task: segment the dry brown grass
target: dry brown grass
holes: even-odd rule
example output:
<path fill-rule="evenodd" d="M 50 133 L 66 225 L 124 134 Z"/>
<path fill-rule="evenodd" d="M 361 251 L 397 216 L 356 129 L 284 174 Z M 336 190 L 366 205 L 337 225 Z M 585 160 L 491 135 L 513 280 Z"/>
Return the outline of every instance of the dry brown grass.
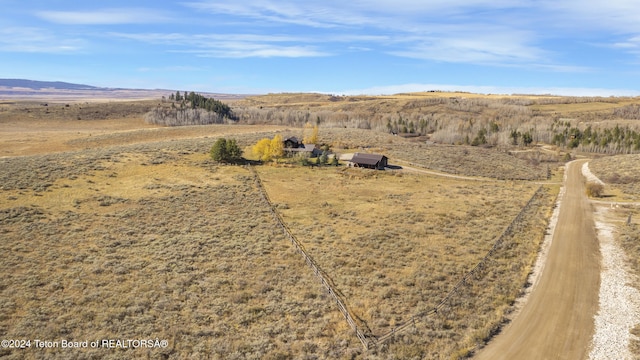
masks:
<path fill-rule="evenodd" d="M 172 143 L 173 149 L 160 146 L 112 149 L 113 153 L 87 152 L 57 155 L 47 159 L 46 167 L 57 171 L 37 174 L 31 187 L 21 188 L 20 182 L 6 184 L 0 199 L 3 258 L 0 262 L 3 316 L 0 320 L 0 332 L 4 338 L 22 338 L 58 340 L 157 338 L 169 340 L 170 348 L 151 350 L 37 350 L 42 356 L 130 358 L 143 356 L 178 358 L 272 358 L 300 356 L 309 353 L 328 358 L 362 351 L 329 300 L 274 226 L 267 207 L 259 199 L 249 171 L 238 167 L 219 167 L 209 161 L 205 152 L 192 152 L 193 144 Z M 9 165 L 29 169 L 39 158 L 13 158 Z M 2 349 L 3 356 L 18 357 L 26 353 Z M 72 166 L 76 161 L 84 166 Z"/>
<path fill-rule="evenodd" d="M 548 191 L 529 212 L 517 235 L 505 243 L 484 273 L 461 290 L 441 315 L 416 321 L 416 326 L 379 348 L 366 353 L 316 279 L 278 230 L 266 204 L 260 200 L 249 171 L 238 167 L 214 165 L 206 156 L 216 136 L 234 134 L 243 148 L 281 128 L 211 126 L 174 129 L 142 130 L 129 123 L 127 130 L 67 138 L 73 148 L 90 150 L 0 159 L 0 227 L 3 252 L 0 307 L 0 334 L 7 338 L 70 339 L 156 337 L 169 340 L 168 350 L 92 350 L 70 353 L 60 349 L 43 351 L 42 356 L 127 358 L 144 357 L 241 359 L 246 358 L 446 358 L 465 354 L 496 330 L 522 287 L 537 250 L 557 188 Z M 481 258 L 537 187 L 527 182 L 465 181 L 396 173 L 325 168 L 264 167 L 259 170 L 278 210 L 318 263 L 330 275 L 362 322 L 378 335 L 435 304 Z M 530 163 L 490 150 L 473 148 L 459 154 L 447 147 L 414 147 L 408 140 L 370 131 L 344 129 L 320 130 L 321 140 L 343 150 L 379 150 L 394 157 L 421 160 L 441 171 L 498 178 L 504 172 L 506 177 L 531 176 Z M 478 166 L 453 161 L 462 155 L 483 163 Z M 18 358 L 26 353 L 6 350 L 0 354 Z M 194 137 L 190 140 L 169 140 L 183 137 Z"/>
<path fill-rule="evenodd" d="M 137 102 L 79 103 L 65 104 L 49 104 L 45 107 L 41 103 L 25 102 L 14 102 L 0 106 L 0 157 L 42 154 L 57 152 L 101 148 L 112 146 L 179 139 L 198 138 L 284 130 L 279 126 L 230 126 L 226 125 L 210 126 L 189 126 L 178 128 L 170 128 L 147 124 L 143 120 L 144 114 L 158 102 L 154 101 L 139 101 Z"/>
<path fill-rule="evenodd" d="M 502 179 L 541 180 L 546 179 L 548 167 L 552 170 L 556 169 L 559 163 L 556 159 L 537 155 L 526 156 L 522 154 L 513 154 L 495 149 L 467 146 L 429 145 L 389 134 L 357 129 L 321 129 L 320 134 L 321 142 L 325 142 L 333 145 L 333 150 L 339 153 L 344 152 L 368 152 L 381 153 L 389 156 L 391 164 L 402 165 L 404 162 L 394 163 L 394 160 L 415 163 L 430 169 L 452 174 Z"/>
<path fill-rule="evenodd" d="M 498 146 L 503 148 L 526 147 L 524 137 L 517 137 L 514 145 L 512 134 L 529 135 L 533 144 L 555 144 L 569 150 L 577 146 L 580 151 L 595 152 L 607 154 L 637 152 L 636 143 L 604 143 L 600 140 L 589 139 L 576 144 L 566 140 L 565 126 L 583 131 L 589 126 L 600 134 L 617 126 L 637 132 L 640 127 L 638 108 L 640 98 L 623 98 L 483 95 L 459 93 L 434 92 L 430 93 L 400 94 L 389 96 L 337 96 L 317 94 L 272 94 L 247 98 L 235 103 L 233 109 L 242 123 L 287 125 L 302 127 L 306 122 L 318 123 L 325 127 L 372 129 L 384 133 L 392 131 L 403 133 L 410 132 L 420 133 L 436 143 L 447 144 L 470 144 L 481 131 L 485 132 L 487 146 Z M 563 141 L 558 135 L 565 136 Z"/>
<path fill-rule="evenodd" d="M 416 314 L 432 309 L 448 290 L 484 257 L 497 237 L 518 213 L 537 187 L 522 183 L 467 182 L 426 176 L 353 169 L 318 169 L 266 167 L 259 169 L 265 188 L 286 222 L 314 259 L 330 276 L 363 326 L 380 336 Z M 414 329 L 391 344 L 382 346 L 381 353 L 403 357 L 404 351 L 410 349 L 430 358 L 440 356 L 440 351 L 449 354 L 463 344 L 472 347 L 482 342 L 502 320 L 501 316 L 515 298 L 528 272 L 544 230 L 544 223 L 550 209 L 553 196 L 549 196 L 538 203 L 524 237 L 514 241 L 527 243 L 522 247 L 508 245 L 519 254 L 502 254 L 503 258 L 496 260 L 489 274 L 492 284 L 474 285 L 455 300 L 448 318 L 427 319 L 427 327 L 433 331 L 442 331 L 438 341 L 428 344 L 419 339 L 421 331 Z M 481 315 L 474 315 L 470 308 L 482 311 Z M 481 294 L 481 299 L 473 299 Z M 447 319 L 456 325 L 448 324 Z"/>
<path fill-rule="evenodd" d="M 611 157 L 605 157 L 592 160 L 589 163 L 590 170 L 603 181 L 607 184 L 608 191 L 618 195 L 619 199 L 623 201 L 640 201 L 640 168 L 640 155 L 637 154 L 633 155 L 622 155 Z"/>

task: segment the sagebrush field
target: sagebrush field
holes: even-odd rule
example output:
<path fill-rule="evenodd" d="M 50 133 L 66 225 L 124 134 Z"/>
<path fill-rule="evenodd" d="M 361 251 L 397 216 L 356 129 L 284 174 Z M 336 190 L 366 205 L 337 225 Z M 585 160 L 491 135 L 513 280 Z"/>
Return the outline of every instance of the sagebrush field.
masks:
<path fill-rule="evenodd" d="M 0 356 L 11 358 L 108 358 L 321 359 L 328 358 L 389 359 L 427 358 L 442 359 L 470 357 L 507 322 L 516 299 L 524 292 L 559 191 L 567 150 L 543 145 L 504 147 L 443 145 L 371 130 L 320 126 L 320 141 L 337 153 L 374 152 L 386 154 L 397 169 L 381 171 L 335 166 L 309 168 L 290 161 L 251 166 L 219 164 L 209 157 L 210 148 L 218 137 L 234 138 L 246 152 L 260 139 L 277 134 L 302 137 L 303 129 L 290 124 L 268 125 L 212 125 L 171 128 L 145 124 L 141 115 L 156 104 L 147 102 L 132 104 L 53 105 L 3 104 L 0 114 L 2 153 L 0 160 L 0 273 L 0 334 L 3 338 L 78 341 L 104 339 L 167 339 L 167 348 L 141 349 L 0 349 Z M 377 339 L 410 321 L 412 325 L 365 350 L 316 277 L 282 232 L 253 175 L 258 176 L 278 215 L 327 275 L 366 334 Z M 617 187 L 613 191 L 626 201 L 637 201 L 636 156 L 621 156 L 627 165 L 613 171 L 607 158 L 592 162 L 592 169 Z M 637 210 L 633 225 L 625 229 L 625 247 L 632 253 L 637 252 Z M 435 314 L 424 316 L 446 297 L 447 303 Z M 294 98 L 313 106 L 314 95 L 307 99 Z M 482 270 L 464 277 L 481 262 Z"/>

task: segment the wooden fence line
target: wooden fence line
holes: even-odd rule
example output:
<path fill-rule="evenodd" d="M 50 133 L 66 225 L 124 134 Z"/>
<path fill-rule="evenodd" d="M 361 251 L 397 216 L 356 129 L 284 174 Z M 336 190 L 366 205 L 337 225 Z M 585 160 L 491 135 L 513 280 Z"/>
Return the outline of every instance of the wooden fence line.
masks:
<path fill-rule="evenodd" d="M 335 301 L 339 310 L 362 344 L 365 350 L 378 346 L 409 327 L 415 324 L 416 320 L 433 315 L 449 309 L 443 309 L 447 303 L 451 301 L 461 287 L 471 281 L 472 277 L 485 268 L 488 261 L 503 243 L 506 238 L 515 232 L 515 228 L 520 226 L 520 223 L 526 212 L 544 189 L 541 185 L 517 215 L 497 239 L 484 257 L 469 271 L 455 285 L 441 300 L 434 308 L 414 315 L 408 320 L 398 325 L 388 332 L 379 336 L 364 333 L 357 325 L 346 305 L 334 288 L 329 276 L 321 269 L 315 261 L 306 251 L 304 247 L 293 234 L 282 218 L 269 197 L 256 170 L 249 166 L 249 168 L 254 175 L 257 187 L 263 198 L 268 205 L 274 218 L 283 231 L 285 237 L 289 239 L 297 252 L 301 254 L 306 262 L 328 293 Z"/>
<path fill-rule="evenodd" d="M 365 334 L 357 325 L 346 305 L 335 289 L 330 278 L 320 267 L 310 255 L 306 251 L 304 247 L 293 234 L 284 221 L 270 199 L 256 170 L 249 166 L 249 168 L 254 175 L 257 187 L 263 198 L 268 205 L 274 218 L 283 231 L 286 238 L 288 238 L 298 253 L 302 255 L 307 265 L 312 269 L 315 276 L 318 277 L 321 283 L 328 293 L 335 301 L 338 309 L 342 314 L 348 324 L 352 329 L 363 346 L 366 350 L 375 345 L 375 340 L 371 334 Z"/>
<path fill-rule="evenodd" d="M 375 337 L 375 344 L 377 345 L 382 343 L 393 337 L 397 333 L 415 324 L 416 318 L 421 318 L 430 316 L 437 313 L 442 309 L 447 302 L 451 300 L 458 291 L 459 288 L 469 282 L 472 276 L 484 268 L 491 257 L 502 244 L 506 238 L 515 232 L 514 230 L 519 224 L 526 212 L 543 190 L 543 186 L 540 186 L 517 215 L 497 239 L 489 251 L 475 267 L 465 274 L 463 278 L 455 285 L 433 309 L 412 316 L 411 320 L 406 321 L 385 334 Z"/>

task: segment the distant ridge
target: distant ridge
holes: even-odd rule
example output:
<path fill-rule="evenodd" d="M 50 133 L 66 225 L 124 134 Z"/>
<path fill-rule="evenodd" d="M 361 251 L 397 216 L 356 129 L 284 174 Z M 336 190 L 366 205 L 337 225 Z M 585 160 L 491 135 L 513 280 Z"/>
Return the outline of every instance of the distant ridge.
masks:
<path fill-rule="evenodd" d="M 53 100 L 65 100 L 118 99 L 124 100 L 149 99 L 147 100 L 165 98 L 176 91 L 174 90 L 160 89 L 136 89 L 99 87 L 88 85 L 71 83 L 59 81 L 41 81 L 22 79 L 0 79 L 0 99 Z M 219 100 L 235 100 L 245 98 L 249 94 L 231 94 L 200 92 L 201 95 L 215 98 Z"/>
<path fill-rule="evenodd" d="M 38 81 L 22 79 L 0 79 L 0 86 L 4 87 L 17 88 L 26 88 L 34 90 L 49 89 L 72 90 L 96 90 L 101 88 L 93 86 L 81 84 L 77 84 L 57 81 L 52 82 L 50 81 Z"/>

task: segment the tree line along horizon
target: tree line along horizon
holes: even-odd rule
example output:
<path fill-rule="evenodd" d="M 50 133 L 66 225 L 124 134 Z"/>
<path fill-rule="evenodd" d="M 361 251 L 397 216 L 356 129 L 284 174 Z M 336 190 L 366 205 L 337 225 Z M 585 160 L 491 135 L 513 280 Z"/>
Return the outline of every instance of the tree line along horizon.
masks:
<path fill-rule="evenodd" d="M 570 150 L 576 149 L 580 151 L 611 154 L 640 152 L 640 135 L 639 126 L 619 125 L 604 126 L 596 122 L 592 124 L 579 117 L 574 122 L 557 117 L 547 118 L 527 107 L 530 103 L 520 103 L 514 99 L 490 100 L 466 99 L 429 99 L 406 106 L 410 108 L 418 108 L 426 106 L 441 106 L 456 113 L 420 112 L 385 114 L 376 112 L 369 114 L 350 111 L 305 110 L 284 108 L 271 108 L 238 106 L 233 109 L 227 104 L 191 91 L 182 93 L 178 91 L 168 97 L 172 108 L 158 107 L 150 111 L 145 117 L 148 122 L 168 126 L 245 123 L 250 124 L 271 124 L 295 126 L 303 126 L 314 121 L 316 125 L 363 128 L 398 134 L 428 135 L 435 142 L 450 144 L 478 146 L 530 146 L 536 143 L 546 143 Z M 640 105 L 632 104 L 619 107 L 602 114 L 603 118 L 640 120 Z M 584 99 L 554 99 L 558 103 L 566 102 L 613 101 L 610 99 L 590 98 Z M 597 115 L 589 113 L 584 116 L 591 120 Z"/>

